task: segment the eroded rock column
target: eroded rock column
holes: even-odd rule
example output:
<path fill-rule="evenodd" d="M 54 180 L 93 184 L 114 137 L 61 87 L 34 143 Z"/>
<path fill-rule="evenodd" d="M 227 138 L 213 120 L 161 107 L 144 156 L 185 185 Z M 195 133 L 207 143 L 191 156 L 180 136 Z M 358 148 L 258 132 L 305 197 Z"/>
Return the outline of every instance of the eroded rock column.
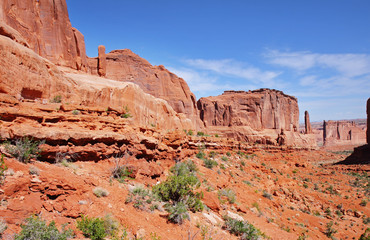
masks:
<path fill-rule="evenodd" d="M 370 97 L 367 101 L 367 129 L 366 133 L 367 139 L 367 143 L 370 144 Z"/>
<path fill-rule="evenodd" d="M 106 76 L 106 61 L 105 46 L 101 45 L 98 48 L 98 72 L 99 76 L 103 76 L 102 77 Z"/>
<path fill-rule="evenodd" d="M 310 122 L 309 114 L 308 111 L 305 111 L 305 134 L 311 134 L 312 132 L 312 128 Z"/>

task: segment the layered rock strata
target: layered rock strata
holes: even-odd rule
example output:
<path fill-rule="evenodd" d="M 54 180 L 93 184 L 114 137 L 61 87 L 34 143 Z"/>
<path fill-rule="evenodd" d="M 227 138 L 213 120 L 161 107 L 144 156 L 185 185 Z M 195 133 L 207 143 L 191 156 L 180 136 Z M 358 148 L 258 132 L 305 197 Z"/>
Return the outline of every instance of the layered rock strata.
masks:
<path fill-rule="evenodd" d="M 366 138 L 364 129 L 357 127 L 356 123 L 352 121 L 323 121 L 323 138 L 325 146 L 342 145 L 360 145 L 366 143 Z"/>
<path fill-rule="evenodd" d="M 221 134 L 228 137 L 232 137 L 244 141 L 248 141 L 266 144 L 291 145 L 296 145 L 307 144 L 310 146 L 316 146 L 314 137 L 300 135 L 298 131 L 299 112 L 297 100 L 296 98 L 285 94 L 280 91 L 268 89 L 260 89 L 253 91 L 225 91 L 222 95 L 213 97 L 202 98 L 198 100 L 198 108 L 200 112 L 200 117 L 209 133 Z"/>
<path fill-rule="evenodd" d="M 37 102 L 44 104 L 54 101 L 57 96 L 65 106 L 70 106 L 70 111 L 84 109 L 85 107 L 116 111 L 119 114 L 126 114 L 127 121 L 131 121 L 132 125 L 141 126 L 155 125 L 163 129 L 187 129 L 192 127 L 190 120 L 186 118 L 184 114 L 177 114 L 167 102 L 145 93 L 138 85 L 131 83 L 125 83 L 80 73 L 65 73 L 61 71 L 51 62 L 41 57 L 31 50 L 19 44 L 4 36 L 0 36 L 0 92 L 7 100 L 15 99 L 16 101 Z"/>
<path fill-rule="evenodd" d="M 145 92 L 162 99 L 166 100 L 176 112 L 185 114 L 193 122 L 193 128 L 201 128 L 203 125 L 199 118 L 196 106 L 196 99 L 194 94 L 190 90 L 186 82 L 185 81 L 169 71 L 163 66 L 153 66 L 146 60 L 133 53 L 130 49 L 125 49 L 123 50 L 115 50 L 106 54 L 105 60 L 106 62 L 106 67 L 101 67 L 106 69 L 106 76 L 107 78 L 123 82 L 132 82 L 140 86 Z M 88 60 L 89 64 L 89 71 L 93 74 L 97 74 L 101 75 L 101 71 L 100 62 L 104 61 L 99 46 L 99 58 L 93 58 Z"/>
<path fill-rule="evenodd" d="M 85 71 L 87 66 L 84 38 L 80 32 L 72 27 L 69 18 L 66 2 L 65 0 L 43 0 L 35 1 L 27 0 L 23 1 L 15 0 L 4 0 L 0 2 L 0 19 L 2 27 L 8 29 L 7 32 L 12 32 L 12 38 L 28 46 L 38 54 L 43 57 L 47 58 L 55 64 Z"/>
<path fill-rule="evenodd" d="M 366 140 L 368 145 L 369 143 L 370 145 L 370 97 L 367 101 L 367 126 L 366 136 L 367 140 Z"/>

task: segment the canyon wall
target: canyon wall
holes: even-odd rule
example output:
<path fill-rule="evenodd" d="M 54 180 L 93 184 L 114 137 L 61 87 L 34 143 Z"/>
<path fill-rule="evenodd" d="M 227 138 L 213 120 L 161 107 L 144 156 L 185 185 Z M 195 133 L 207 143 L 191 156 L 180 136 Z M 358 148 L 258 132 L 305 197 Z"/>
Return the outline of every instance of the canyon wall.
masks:
<path fill-rule="evenodd" d="M 360 145 L 366 143 L 366 138 L 365 129 L 358 127 L 355 122 L 351 121 L 347 121 L 343 120 L 344 121 L 323 121 L 323 138 L 325 146 L 344 145 Z"/>
<path fill-rule="evenodd" d="M 66 2 L 65 0 L 2 0 L 0 3 L 0 18 L 2 23 L 3 29 L 7 29 L 7 32 L 17 32 L 26 43 L 24 43 L 41 56 L 46 58 L 55 64 L 72 68 L 86 71 L 87 63 L 85 48 L 84 37 L 77 29 L 72 28 L 69 18 Z"/>
<path fill-rule="evenodd" d="M 167 101 L 177 113 L 183 113 L 193 122 L 193 128 L 202 128 L 203 124 L 199 119 L 198 112 L 196 106 L 196 99 L 194 94 L 190 91 L 189 87 L 185 81 L 169 71 L 163 66 L 153 66 L 146 60 L 140 57 L 128 49 L 120 50 L 115 50 L 106 54 L 103 53 L 103 48 L 99 46 L 99 58 L 91 58 L 88 60 L 89 64 L 89 71 L 93 74 L 97 74 L 112 79 L 123 82 L 132 82 L 138 85 L 147 93 Z"/>
<path fill-rule="evenodd" d="M 208 97 L 199 99 L 197 104 L 200 112 L 200 118 L 203 121 L 208 132 L 234 138 L 243 141 L 255 142 L 264 144 L 283 145 L 289 145 L 296 146 L 306 144 L 306 146 L 316 146 L 314 135 L 310 134 L 305 136 L 298 133 L 299 124 L 299 112 L 297 98 L 284 94 L 283 92 L 271 89 L 261 89 L 252 91 L 226 91 L 221 95 L 213 97 Z"/>

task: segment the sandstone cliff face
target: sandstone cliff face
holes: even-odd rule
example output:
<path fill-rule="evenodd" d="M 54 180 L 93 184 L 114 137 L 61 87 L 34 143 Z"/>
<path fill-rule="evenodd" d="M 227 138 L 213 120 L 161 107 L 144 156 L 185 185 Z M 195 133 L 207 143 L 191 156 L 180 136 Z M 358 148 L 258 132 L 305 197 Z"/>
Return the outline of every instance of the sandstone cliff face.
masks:
<path fill-rule="evenodd" d="M 124 82 L 132 82 L 138 85 L 147 93 L 167 101 L 177 113 L 183 113 L 193 122 L 193 129 L 197 126 L 202 126 L 202 124 L 199 120 L 196 107 L 196 99 L 194 95 L 190 90 L 186 82 L 169 71 L 162 66 L 152 66 L 149 62 L 135 54 L 127 49 L 124 50 L 116 50 L 106 54 L 106 78 Z M 97 70 L 98 63 L 98 59 L 88 59 L 91 74 L 95 74 L 102 70 Z M 99 57 L 99 63 L 103 60 Z"/>
<path fill-rule="evenodd" d="M 36 1 L 28 0 L 2 0 L 0 3 L 0 19 L 3 24 L 8 26 L 18 32 L 19 34 L 35 52 L 41 56 L 46 58 L 56 64 L 82 70 L 86 70 L 87 63 L 85 49 L 84 39 L 83 35 L 71 26 L 65 0 L 40 0 Z"/>
<path fill-rule="evenodd" d="M 255 130 L 274 129 L 292 131 L 298 131 L 299 112 L 297 100 L 295 97 L 286 95 L 280 91 L 267 89 L 262 89 L 258 90 L 246 92 L 244 91 L 225 91 L 221 96 L 202 98 L 198 100 L 198 108 L 200 111 L 200 116 L 206 127 L 211 126 L 227 126 L 231 127 L 236 126 L 248 126 Z"/>
<path fill-rule="evenodd" d="M 342 145 L 359 145 L 367 143 L 366 142 L 365 130 L 356 126 L 355 122 L 351 121 L 324 121 L 323 126 L 323 132 L 324 144 L 325 146 Z"/>
<path fill-rule="evenodd" d="M 111 109 L 119 113 L 123 113 L 128 111 L 133 116 L 127 120 L 131 125 L 142 126 L 155 125 L 163 129 L 186 129 L 191 128 L 191 122 L 182 114 L 176 113 L 166 101 L 154 97 L 145 93 L 136 84 L 130 83 L 125 83 L 84 74 L 68 73 L 63 72 L 51 62 L 41 57 L 31 50 L 19 44 L 4 36 L 0 36 L 0 94 L 10 101 L 26 101 L 43 103 L 47 104 L 49 100 L 58 95 L 62 96 L 63 102 L 68 104 L 72 110 L 86 107 L 98 109 Z"/>
<path fill-rule="evenodd" d="M 367 111 L 366 109 L 367 113 L 367 129 L 366 134 L 367 144 L 370 144 L 370 97 L 367 101 Z"/>
<path fill-rule="evenodd" d="M 300 135 L 298 131 L 299 112 L 297 98 L 285 94 L 280 91 L 267 89 L 262 89 L 248 92 L 242 91 L 226 91 L 223 95 L 198 99 L 198 108 L 200 112 L 200 117 L 209 133 L 220 134 L 227 137 L 232 137 L 244 141 L 255 142 L 265 144 L 301 146 L 303 145 L 310 146 L 316 146 L 314 135 L 310 134 L 305 135 Z"/>

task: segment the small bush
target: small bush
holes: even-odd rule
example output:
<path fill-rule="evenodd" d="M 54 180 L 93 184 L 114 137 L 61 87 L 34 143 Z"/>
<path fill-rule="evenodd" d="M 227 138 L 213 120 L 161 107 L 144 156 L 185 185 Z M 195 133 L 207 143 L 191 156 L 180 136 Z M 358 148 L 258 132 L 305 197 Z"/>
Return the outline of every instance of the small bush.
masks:
<path fill-rule="evenodd" d="M 130 177 L 130 174 L 131 176 L 133 172 L 127 166 L 121 165 L 117 165 L 111 170 L 112 177 L 116 179 L 121 183 L 125 182 L 126 179 Z"/>
<path fill-rule="evenodd" d="M 337 231 L 337 230 L 333 228 L 333 221 L 332 221 L 328 223 L 327 223 L 325 232 L 324 232 L 327 237 L 332 238 L 333 236 Z"/>
<path fill-rule="evenodd" d="M 367 201 L 364 199 L 363 199 L 360 204 L 361 206 L 365 207 L 367 205 Z"/>
<path fill-rule="evenodd" d="M 211 169 L 219 164 L 214 160 L 210 159 L 205 158 L 207 159 L 203 159 L 205 166 L 206 167 L 210 169 Z"/>
<path fill-rule="evenodd" d="M 15 141 L 15 145 L 10 144 L 12 143 L 6 142 L 5 145 L 5 150 L 14 157 L 18 159 L 21 162 L 28 163 L 31 158 L 38 158 L 42 150 L 38 147 L 45 142 L 41 141 L 33 141 L 33 140 L 26 137 L 24 138 L 18 139 Z"/>
<path fill-rule="evenodd" d="M 221 158 L 222 161 L 228 162 L 229 159 L 227 158 L 229 157 L 223 156 Z"/>
<path fill-rule="evenodd" d="M 219 199 L 220 198 L 222 201 L 222 198 L 226 198 L 227 201 L 231 204 L 235 203 L 236 201 L 236 197 L 235 192 L 231 189 L 223 189 L 218 192 Z"/>
<path fill-rule="evenodd" d="M 22 230 L 19 234 L 15 235 L 15 240 L 65 240 L 73 237 L 74 235 L 71 229 L 66 230 L 64 225 L 62 228 L 62 231 L 60 232 L 55 225 L 55 223 L 53 220 L 48 226 L 45 221 L 44 221 L 37 216 L 32 216 L 28 218 L 27 217 L 25 225 L 21 225 Z"/>
<path fill-rule="evenodd" d="M 5 172 L 8 168 L 4 161 L 4 156 L 2 153 L 0 161 L 0 185 L 2 184 L 5 178 Z"/>
<path fill-rule="evenodd" d="M 186 135 L 191 136 L 195 135 L 194 134 L 192 130 L 191 129 L 187 131 L 187 133 L 185 129 Z"/>
<path fill-rule="evenodd" d="M 40 174 L 40 170 L 36 167 L 35 166 L 31 166 L 29 169 L 29 174 L 32 175 L 39 175 Z"/>
<path fill-rule="evenodd" d="M 0 219 L 0 239 L 7 228 L 7 226 L 6 222 L 2 219 Z"/>
<path fill-rule="evenodd" d="M 77 228 L 83 232 L 84 236 L 89 238 L 93 240 L 103 240 L 107 235 L 105 227 L 105 223 L 103 219 L 101 218 L 89 218 L 82 215 L 80 220 L 77 221 Z"/>
<path fill-rule="evenodd" d="M 230 154 L 232 153 L 228 152 L 225 154 L 229 157 L 232 155 Z"/>
<path fill-rule="evenodd" d="M 121 114 L 121 118 L 127 118 L 125 119 L 130 118 L 133 116 L 129 113 L 123 113 L 125 114 Z"/>
<path fill-rule="evenodd" d="M 53 103 L 61 103 L 62 99 L 62 96 L 60 95 L 55 96 L 53 99 L 51 99 L 52 104 Z"/>
<path fill-rule="evenodd" d="M 360 236 L 359 240 L 369 240 L 370 238 L 370 228 L 367 228 L 364 233 Z"/>
<path fill-rule="evenodd" d="M 262 235 L 260 231 L 251 224 L 246 221 L 242 221 L 234 219 L 229 217 L 225 217 L 225 219 L 224 228 L 230 232 L 230 233 L 240 237 L 241 240 L 259 240 Z"/>
<path fill-rule="evenodd" d="M 129 203 L 133 202 L 133 206 L 136 208 L 143 210 L 147 210 L 154 211 L 154 210 L 159 208 L 159 204 L 157 200 L 156 196 L 153 195 L 151 191 L 142 187 L 135 187 L 135 188 L 131 190 L 127 198 L 126 199 L 125 203 Z"/>
<path fill-rule="evenodd" d="M 206 155 L 203 151 L 199 151 L 196 155 L 197 158 L 201 159 L 205 159 Z"/>
<path fill-rule="evenodd" d="M 74 115 L 79 115 L 80 113 L 80 111 L 78 110 L 73 110 L 72 113 Z"/>
<path fill-rule="evenodd" d="M 105 197 L 109 195 L 109 193 L 106 189 L 99 187 L 95 187 L 97 188 L 94 188 L 93 192 L 96 196 L 100 198 L 101 197 Z"/>
<path fill-rule="evenodd" d="M 168 219 L 173 222 L 178 224 L 182 224 L 183 223 L 185 219 L 190 219 L 189 212 L 188 214 L 187 206 L 185 203 L 181 202 L 176 202 L 178 203 L 170 204 L 166 204 L 165 207 L 166 210 L 169 214 Z"/>
<path fill-rule="evenodd" d="M 200 131 L 198 131 L 197 134 L 197 136 L 205 136 L 205 133 Z"/>
<path fill-rule="evenodd" d="M 262 196 L 270 200 L 274 199 L 273 198 L 271 194 L 264 190 L 263 193 L 263 195 Z"/>

